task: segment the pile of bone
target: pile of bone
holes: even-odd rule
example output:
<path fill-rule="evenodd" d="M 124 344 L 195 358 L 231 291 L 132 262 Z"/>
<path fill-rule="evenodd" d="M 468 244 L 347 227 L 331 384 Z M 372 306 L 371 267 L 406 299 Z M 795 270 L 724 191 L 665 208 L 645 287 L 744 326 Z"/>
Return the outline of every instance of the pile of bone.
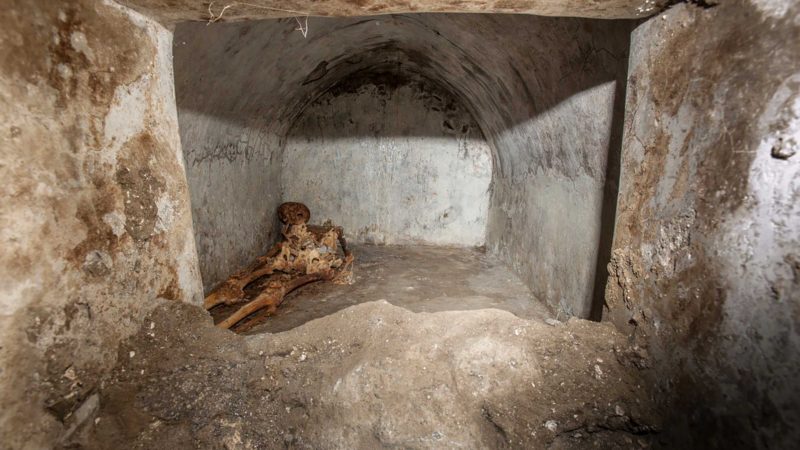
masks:
<path fill-rule="evenodd" d="M 218 286 L 205 298 L 204 306 L 208 311 L 221 304 L 230 305 L 242 303 L 241 307 L 216 326 L 228 329 L 257 311 L 265 309 L 268 314 L 274 314 L 286 295 L 290 292 L 306 284 L 318 281 L 327 281 L 339 284 L 350 284 L 352 280 L 353 255 L 347 248 L 342 227 L 328 223 L 321 225 L 309 225 L 310 210 L 302 203 L 289 202 L 278 206 L 278 217 L 284 225 L 283 239 L 272 247 L 265 255 L 260 257 L 249 267 L 233 275 Z M 244 289 L 258 281 L 261 289 L 257 295 L 248 297 Z"/>

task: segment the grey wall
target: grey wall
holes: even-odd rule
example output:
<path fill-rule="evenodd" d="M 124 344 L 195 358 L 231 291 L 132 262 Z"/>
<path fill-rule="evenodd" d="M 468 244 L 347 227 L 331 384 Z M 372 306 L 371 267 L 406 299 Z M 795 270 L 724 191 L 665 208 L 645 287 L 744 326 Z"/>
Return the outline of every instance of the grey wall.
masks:
<path fill-rule="evenodd" d="M 244 175 L 247 157 L 220 158 L 219 148 L 237 148 L 241 136 L 209 125 L 220 122 L 258 131 L 262 137 L 251 153 L 259 164 L 278 161 L 290 126 L 307 106 L 335 85 L 355 73 L 387 73 L 431 79 L 466 106 L 492 148 L 493 170 L 486 245 L 510 263 L 539 297 L 568 314 L 589 315 L 601 240 L 610 238 L 610 228 L 602 235 L 603 199 L 609 197 L 606 183 L 607 155 L 614 152 L 614 100 L 624 79 L 629 29 L 627 22 L 545 18 L 532 16 L 422 14 L 339 19 L 310 18 L 307 38 L 301 36 L 293 19 L 235 24 L 186 23 L 178 25 L 175 33 L 176 81 L 181 127 L 193 197 L 206 197 L 194 206 L 196 231 L 199 248 L 213 250 L 200 256 L 205 286 L 210 286 L 260 252 L 270 232 L 261 221 L 245 221 L 243 214 L 230 211 L 238 198 L 262 191 L 264 198 L 253 216 L 272 211 L 273 169 L 264 170 L 258 180 Z M 193 161 L 211 159 L 227 169 L 199 171 Z M 232 234 L 225 243 L 203 242 L 230 229 Z M 233 183 L 228 191 L 207 188 Z"/>
<path fill-rule="evenodd" d="M 198 95 L 189 83 L 181 82 L 181 76 L 186 74 L 183 68 L 190 64 L 177 57 L 174 64 L 179 67 L 176 84 L 179 109 L 180 133 L 188 181 L 190 186 L 193 226 L 204 288 L 207 292 L 218 282 L 225 279 L 237 269 L 247 264 L 266 251 L 278 237 L 275 211 L 280 202 L 280 149 L 277 137 L 256 118 L 242 117 L 234 120 L 194 111 L 186 107 L 188 97 Z"/>
<path fill-rule="evenodd" d="M 306 108 L 288 134 L 281 172 L 284 199 L 305 202 L 312 211 L 312 222 L 320 223 L 329 218 L 344 228 L 349 240 L 381 244 L 405 244 L 414 243 L 476 246 L 484 244 L 491 175 L 491 157 L 490 150 L 472 116 L 458 100 L 429 80 L 392 75 L 368 74 L 364 76 L 351 76 L 325 93 Z"/>
<path fill-rule="evenodd" d="M 543 113 L 499 133 L 495 138 L 501 164 L 493 186 L 488 239 L 491 250 L 510 262 L 539 298 L 545 299 L 561 313 L 587 318 L 591 313 L 596 265 L 601 240 L 610 238 L 610 233 L 601 234 L 607 154 L 611 142 L 613 111 L 616 82 L 610 81 L 575 94 Z"/>
<path fill-rule="evenodd" d="M 619 211 L 607 298 L 607 316 L 659 361 L 651 374 L 673 415 L 667 420 L 674 448 L 795 448 L 800 440 L 800 196 L 800 155 L 780 159 L 800 149 L 800 9 L 796 2 L 727 1 L 709 9 L 680 5 L 638 27 L 633 35 L 625 127 Z"/>

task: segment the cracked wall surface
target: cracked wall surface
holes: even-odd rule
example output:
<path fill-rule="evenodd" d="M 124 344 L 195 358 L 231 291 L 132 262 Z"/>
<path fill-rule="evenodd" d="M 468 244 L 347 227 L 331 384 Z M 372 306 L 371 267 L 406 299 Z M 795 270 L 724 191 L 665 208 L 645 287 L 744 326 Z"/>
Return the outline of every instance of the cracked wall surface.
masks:
<path fill-rule="evenodd" d="M 253 180 L 245 173 L 250 158 L 260 168 L 264 160 L 281 161 L 289 129 L 312 102 L 351 76 L 368 77 L 378 74 L 429 79 L 465 105 L 492 150 L 492 179 L 485 245 L 515 268 L 537 296 L 569 315 L 588 316 L 591 305 L 600 240 L 610 237 L 610 229 L 603 235 L 602 226 L 608 155 L 615 153 L 613 137 L 621 132 L 615 117 L 615 99 L 620 98 L 627 58 L 629 22 L 510 15 L 424 14 L 349 18 L 312 18 L 306 38 L 299 32 L 294 18 L 242 23 L 180 23 L 175 31 L 176 85 L 182 139 L 193 200 L 195 227 L 202 268 L 219 265 L 202 271 L 206 289 L 252 259 L 274 231 L 259 221 L 244 222 L 236 215 L 253 214 L 238 206 L 255 191 L 260 192 L 261 211 L 271 210 L 275 172 L 269 169 Z M 221 157 L 219 147 L 234 148 L 241 140 L 243 127 L 253 131 L 262 144 L 252 153 L 238 153 L 229 160 Z M 236 237 L 227 249 L 202 243 L 215 230 L 230 230 Z M 226 170 L 196 170 L 192 158 L 227 166 Z M 471 30 L 481 30 L 480 38 Z"/>
<path fill-rule="evenodd" d="M 800 318 L 800 160 L 795 154 L 800 140 L 800 10 L 796 2 L 744 1 L 725 2 L 709 9 L 681 5 L 638 27 L 633 33 L 617 226 L 606 298 L 607 317 L 652 352 L 660 363 L 655 380 L 674 415 L 668 419 L 676 446 L 702 448 L 791 448 L 797 445 L 800 416 L 797 380 L 800 369 L 800 345 L 797 329 Z"/>
<path fill-rule="evenodd" d="M 191 225 L 188 194 L 177 131 L 171 64 L 171 33 L 153 21 L 109 2 L 72 0 L 61 2 L 6 1 L 4 26 L 0 29 L 0 121 L 3 125 L 0 173 L 5 182 L 0 187 L 0 238 L 4 250 L 0 254 L 0 396 L 3 400 L 0 425 L 3 448 L 48 448 L 69 433 L 74 410 L 94 391 L 104 371 L 115 363 L 118 343 L 139 328 L 141 318 L 161 300 L 200 303 L 202 296 Z"/>

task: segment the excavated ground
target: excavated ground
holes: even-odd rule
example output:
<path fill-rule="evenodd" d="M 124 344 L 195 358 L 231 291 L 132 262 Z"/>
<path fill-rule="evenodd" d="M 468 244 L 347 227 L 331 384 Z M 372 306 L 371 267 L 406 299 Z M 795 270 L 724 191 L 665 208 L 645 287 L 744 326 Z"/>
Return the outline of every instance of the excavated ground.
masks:
<path fill-rule="evenodd" d="M 423 246 L 394 246 L 350 245 L 357 259 L 354 268 L 354 282 L 351 286 L 320 282 L 305 286 L 287 295 L 276 315 L 271 317 L 263 310 L 242 321 L 234 330 L 241 333 L 252 334 L 267 332 L 273 333 L 289 330 L 314 319 L 326 316 L 353 305 L 372 301 L 385 300 L 394 305 L 403 307 L 414 312 L 432 312 L 494 308 L 508 311 L 521 318 L 532 320 L 544 320 L 554 316 L 544 303 L 535 298 L 530 291 L 508 267 L 495 258 L 477 249 Z M 212 312 L 216 321 L 221 321 L 241 305 L 216 307 Z"/>
<path fill-rule="evenodd" d="M 244 336 L 216 328 L 205 311 L 186 304 L 167 301 L 155 309 L 139 333 L 121 346 L 116 369 L 69 419 L 75 431 L 63 446 L 75 448 L 313 448 L 317 449 L 348 448 L 633 448 L 650 446 L 660 427 L 648 388 L 641 381 L 642 372 L 648 370 L 648 356 L 640 349 L 632 347 L 611 325 L 573 319 L 564 324 L 524 320 L 508 312 L 492 309 L 427 313 L 414 313 L 381 300 L 353 306 L 282 333 Z"/>

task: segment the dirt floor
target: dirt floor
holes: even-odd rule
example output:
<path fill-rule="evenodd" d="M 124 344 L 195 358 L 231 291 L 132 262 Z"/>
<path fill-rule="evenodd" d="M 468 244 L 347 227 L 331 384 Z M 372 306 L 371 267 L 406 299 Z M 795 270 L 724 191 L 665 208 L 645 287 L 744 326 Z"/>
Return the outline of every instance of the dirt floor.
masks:
<path fill-rule="evenodd" d="M 543 303 L 537 300 L 513 272 L 496 259 L 476 249 L 441 247 L 352 245 L 352 249 L 357 258 L 354 271 L 355 281 L 352 285 L 339 285 L 321 282 L 305 286 L 288 295 L 275 316 L 271 317 L 262 312 L 254 314 L 234 328 L 236 332 L 250 334 L 287 331 L 314 319 L 326 316 L 353 305 L 381 299 L 414 312 L 434 312 L 494 308 L 508 311 L 521 318 L 533 320 L 543 320 L 556 317 Z M 219 322 L 241 305 L 228 307 L 222 305 L 211 311 Z"/>
<path fill-rule="evenodd" d="M 242 449 L 302 448 L 319 449 L 425 448 L 646 448 L 655 444 L 661 426 L 642 376 L 650 368 L 647 353 L 631 345 L 612 325 L 579 320 L 557 321 L 502 264 L 476 250 L 440 248 L 357 246 L 358 259 L 356 284 L 345 286 L 319 283 L 290 297 L 276 316 L 251 321 L 246 335 L 214 327 L 212 318 L 200 307 L 165 301 L 152 312 L 138 334 L 121 345 L 116 368 L 94 391 L 86 393 L 79 407 L 62 419 L 69 430 L 62 443 L 63 448 L 105 449 L 110 448 L 180 449 L 209 448 Z M 80 385 L 73 372 L 63 375 Z"/>
<path fill-rule="evenodd" d="M 384 447 L 403 448 L 645 448 L 651 446 L 660 427 L 647 388 L 639 379 L 650 363 L 644 351 L 633 347 L 610 325 L 572 319 L 566 323 L 530 321 L 496 309 L 423 313 L 414 313 L 381 300 L 353 306 L 282 333 L 245 336 L 216 328 L 203 309 L 175 302 L 165 302 L 154 311 L 139 333 L 120 348 L 117 369 L 64 421 L 74 431 L 62 442 L 65 448 L 105 449 L 110 448 L 202 448 L 257 449 L 262 448 L 367 449 Z"/>

